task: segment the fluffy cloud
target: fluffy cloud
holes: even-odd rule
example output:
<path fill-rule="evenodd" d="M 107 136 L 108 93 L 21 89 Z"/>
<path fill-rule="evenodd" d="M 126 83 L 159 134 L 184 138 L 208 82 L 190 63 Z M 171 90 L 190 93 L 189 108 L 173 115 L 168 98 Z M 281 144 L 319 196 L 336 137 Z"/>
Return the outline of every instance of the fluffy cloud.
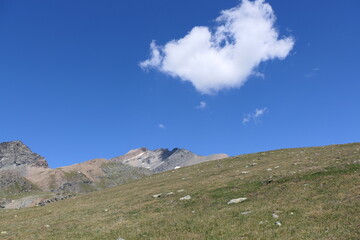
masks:
<path fill-rule="evenodd" d="M 167 127 L 163 124 L 159 124 L 158 127 L 161 129 L 165 129 Z"/>
<path fill-rule="evenodd" d="M 222 89 L 237 87 L 242 86 L 250 75 L 257 74 L 255 70 L 260 63 L 274 58 L 284 59 L 289 53 L 293 47 L 294 41 L 292 37 L 287 37 L 279 38 L 279 34 L 274 25 L 276 18 L 270 5 L 263 0 L 250 1 L 248 0 L 243 0 L 239 5 L 231 9 L 222 11 L 220 15 L 216 20 L 217 24 L 213 31 L 204 26 L 196 26 L 184 37 L 177 40 L 172 40 L 163 46 L 157 45 L 154 40 L 150 46 L 151 54 L 150 58 L 140 63 L 140 66 L 145 69 L 153 68 L 158 70 L 173 77 L 178 77 L 182 80 L 191 82 L 200 93 L 207 94 L 213 94 Z"/>
<path fill-rule="evenodd" d="M 266 108 L 262 108 L 260 109 L 256 109 L 255 112 L 246 114 L 244 117 L 242 121 L 243 124 L 245 124 L 251 121 L 255 121 L 256 122 L 258 118 L 259 118 L 267 112 L 269 110 Z"/>
<path fill-rule="evenodd" d="M 200 101 L 199 105 L 195 108 L 201 109 L 205 109 L 205 108 L 207 104 L 205 101 Z"/>

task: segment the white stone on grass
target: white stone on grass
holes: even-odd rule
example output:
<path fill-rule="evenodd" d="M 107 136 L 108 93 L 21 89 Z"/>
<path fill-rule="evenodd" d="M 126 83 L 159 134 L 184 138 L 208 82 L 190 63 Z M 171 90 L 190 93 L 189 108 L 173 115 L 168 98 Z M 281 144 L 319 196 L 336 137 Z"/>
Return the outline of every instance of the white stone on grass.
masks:
<path fill-rule="evenodd" d="M 245 198 L 239 198 L 230 200 L 227 204 L 232 204 L 244 202 L 244 201 L 248 199 L 244 197 Z"/>
<path fill-rule="evenodd" d="M 189 195 L 187 195 L 183 197 L 178 200 L 190 200 L 191 198 L 191 196 Z"/>
<path fill-rule="evenodd" d="M 253 211 L 245 211 L 247 212 L 242 212 L 239 214 L 243 215 L 247 215 L 251 213 Z"/>

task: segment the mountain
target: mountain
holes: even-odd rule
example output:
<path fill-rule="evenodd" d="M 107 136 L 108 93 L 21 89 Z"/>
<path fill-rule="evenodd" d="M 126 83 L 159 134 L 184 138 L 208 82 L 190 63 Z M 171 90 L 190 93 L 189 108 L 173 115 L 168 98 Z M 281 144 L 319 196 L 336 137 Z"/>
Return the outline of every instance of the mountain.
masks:
<path fill-rule="evenodd" d="M 81 163 L 54 169 L 49 168 L 45 158 L 31 151 L 30 148 L 20 141 L 15 141 L 11 142 L 5 142 L 0 144 L 0 196 L 7 196 L 27 192 L 33 193 L 44 192 L 49 192 L 61 194 L 80 193 L 89 192 L 115 186 L 156 173 L 196 164 L 206 161 L 227 157 L 225 154 L 220 154 L 208 156 L 199 156 L 191 152 L 184 149 L 174 149 L 170 151 L 167 149 L 159 149 L 152 151 L 145 148 L 141 148 L 131 151 L 124 155 L 109 160 L 105 159 L 95 159 Z"/>
<path fill-rule="evenodd" d="M 143 168 L 137 168 L 118 162 L 112 162 L 106 159 L 96 159 L 73 165 L 54 169 L 49 168 L 45 158 L 36 153 L 32 152 L 25 144 L 19 141 L 8 142 L 0 143 L 0 194 L 4 196 L 27 192 L 41 192 L 68 193 L 80 193 L 93 191 L 117 185 L 152 174 L 152 172 Z"/>
<path fill-rule="evenodd" d="M 156 173 L 167 171 L 182 167 L 189 166 L 197 164 L 208 161 L 230 157 L 225 154 L 216 154 L 208 156 L 200 156 L 193 153 L 185 149 L 174 148 L 173 150 L 163 149 L 157 149 L 152 151 L 147 149 L 148 148 L 141 148 L 129 151 L 128 153 L 124 155 L 119 157 L 113 158 L 109 161 L 119 162 L 135 167 L 142 167 L 150 170 Z"/>
<path fill-rule="evenodd" d="M 284 149 L 243 155 L 207 162 L 173 171 L 168 171 L 126 183 L 112 188 L 84 194 L 42 207 L 8 210 L 0 210 L 0 238 L 5 240 L 16 239 L 84 239 L 88 240 L 103 239 L 172 239 L 176 240 L 189 239 L 317 239 L 360 239 L 359 223 L 360 201 L 360 143 L 305 148 Z"/>

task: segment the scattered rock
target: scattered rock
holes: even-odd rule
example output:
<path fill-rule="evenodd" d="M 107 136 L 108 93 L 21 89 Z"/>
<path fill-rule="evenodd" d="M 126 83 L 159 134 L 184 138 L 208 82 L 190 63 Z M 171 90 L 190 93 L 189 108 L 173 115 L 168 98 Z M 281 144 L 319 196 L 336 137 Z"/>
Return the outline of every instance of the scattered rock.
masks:
<path fill-rule="evenodd" d="M 264 183 L 262 184 L 267 184 L 265 185 L 272 183 L 273 180 L 266 180 L 262 182 Z"/>
<path fill-rule="evenodd" d="M 267 171 L 272 171 L 272 168 L 268 168 Z"/>
<path fill-rule="evenodd" d="M 46 228 L 50 228 L 50 225 L 45 225 Z"/>
<path fill-rule="evenodd" d="M 274 224 L 277 226 L 282 226 L 281 222 L 278 221 Z"/>
<path fill-rule="evenodd" d="M 256 165 L 257 165 L 257 163 L 253 163 L 249 165 L 252 167 Z"/>
<path fill-rule="evenodd" d="M 7 234 L 7 231 L 1 231 L 1 234 Z"/>
<path fill-rule="evenodd" d="M 58 195 L 51 198 L 47 199 L 46 199 L 38 203 L 36 206 L 44 206 L 48 204 L 63 200 L 68 199 L 74 196 L 72 195 Z"/>
<path fill-rule="evenodd" d="M 227 204 L 232 204 L 239 203 L 243 202 L 247 200 L 247 198 L 243 197 L 245 198 L 239 198 L 230 200 Z"/>
<path fill-rule="evenodd" d="M 174 169 L 176 170 L 181 168 L 181 166 L 176 166 Z"/>
<path fill-rule="evenodd" d="M 175 194 L 172 192 L 168 192 L 170 193 L 166 193 L 166 197 L 167 196 Z"/>
<path fill-rule="evenodd" d="M 104 209 L 105 212 L 108 212 L 108 209 Z"/>
<path fill-rule="evenodd" d="M 178 200 L 190 200 L 191 198 L 191 196 L 189 195 L 187 195 L 183 197 Z"/>
<path fill-rule="evenodd" d="M 163 194 L 161 192 L 160 194 L 156 194 L 151 197 L 155 198 L 158 198 L 162 197 Z"/>
<path fill-rule="evenodd" d="M 272 213 L 272 217 L 276 219 L 279 218 L 279 215 L 278 215 L 274 213 L 273 215 Z"/>
<path fill-rule="evenodd" d="M 183 192 L 184 192 L 184 189 L 181 189 L 176 192 L 180 192 L 178 193 Z"/>
<path fill-rule="evenodd" d="M 246 212 L 242 212 L 239 214 L 243 215 L 247 215 L 251 213 L 253 211 L 244 211 Z"/>
<path fill-rule="evenodd" d="M 281 166 L 275 166 L 274 169 L 276 169 L 280 167 Z"/>
<path fill-rule="evenodd" d="M 248 174 L 250 172 L 248 171 L 243 171 L 240 173 L 244 174 Z"/>

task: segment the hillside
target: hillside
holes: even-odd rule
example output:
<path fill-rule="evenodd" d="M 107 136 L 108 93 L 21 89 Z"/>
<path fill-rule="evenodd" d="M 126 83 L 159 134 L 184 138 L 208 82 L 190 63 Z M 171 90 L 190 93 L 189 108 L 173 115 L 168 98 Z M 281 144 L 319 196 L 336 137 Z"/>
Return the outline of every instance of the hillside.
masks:
<path fill-rule="evenodd" d="M 296 149 L 287 149 L 243 155 L 210 162 L 153 175 L 112 188 L 79 196 L 42 207 L 28 208 L 16 210 L 0 210 L 0 223 L 1 239 L 170 239 L 310 239 L 360 239 L 360 174 L 360 143 Z M 246 198 L 242 203 L 227 204 L 231 199 Z"/>

